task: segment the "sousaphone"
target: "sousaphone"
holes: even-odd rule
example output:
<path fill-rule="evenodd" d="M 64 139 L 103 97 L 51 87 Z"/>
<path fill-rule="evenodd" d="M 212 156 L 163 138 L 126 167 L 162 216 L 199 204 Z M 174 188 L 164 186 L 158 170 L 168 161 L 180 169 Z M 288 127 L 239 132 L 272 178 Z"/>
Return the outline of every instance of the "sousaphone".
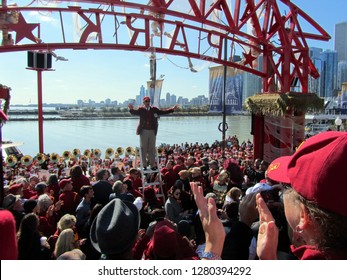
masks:
<path fill-rule="evenodd" d="M 90 158 L 91 154 L 91 151 L 88 149 L 86 149 L 83 154 L 86 158 Z"/>
<path fill-rule="evenodd" d="M 8 155 L 10 156 L 7 156 L 6 161 L 7 166 L 12 167 L 16 165 L 18 161 L 16 156 L 12 155 Z"/>
<path fill-rule="evenodd" d="M 107 148 L 105 152 L 105 155 L 109 158 L 111 158 L 114 154 L 114 149 L 112 148 Z"/>
<path fill-rule="evenodd" d="M 22 165 L 27 167 L 31 165 L 33 161 L 33 159 L 30 155 L 26 155 L 21 158 L 21 163 Z"/>
<path fill-rule="evenodd" d="M 118 147 L 116 150 L 116 152 L 118 155 L 119 156 L 123 155 L 124 153 L 124 149 L 122 147 Z"/>
<path fill-rule="evenodd" d="M 46 158 L 46 156 L 42 153 L 38 153 L 36 156 L 36 162 L 41 165 L 42 164 L 45 162 Z"/>
<path fill-rule="evenodd" d="M 81 154 L 80 150 L 76 148 L 74 149 L 73 149 L 72 153 L 74 157 L 78 158 Z"/>
<path fill-rule="evenodd" d="M 70 160 L 71 154 L 71 152 L 67 150 L 63 152 L 62 156 L 64 159 L 64 160 L 68 161 L 66 160 Z"/>
<path fill-rule="evenodd" d="M 60 156 L 56 153 L 52 153 L 50 156 L 50 161 L 53 163 L 58 163 L 60 159 Z"/>
<path fill-rule="evenodd" d="M 93 152 L 93 156 L 96 158 L 100 158 L 101 156 L 101 150 L 99 149 L 94 149 Z"/>

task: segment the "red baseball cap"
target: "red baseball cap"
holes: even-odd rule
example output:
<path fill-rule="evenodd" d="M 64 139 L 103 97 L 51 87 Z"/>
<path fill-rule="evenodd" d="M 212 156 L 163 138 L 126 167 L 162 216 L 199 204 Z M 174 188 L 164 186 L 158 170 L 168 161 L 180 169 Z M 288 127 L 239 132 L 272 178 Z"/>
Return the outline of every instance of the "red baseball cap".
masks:
<path fill-rule="evenodd" d="M 68 184 L 72 182 L 72 179 L 70 178 L 66 179 L 62 179 L 59 183 L 60 188 L 62 189 Z"/>
<path fill-rule="evenodd" d="M 283 156 L 276 159 L 269 165 L 267 170 L 266 171 L 266 177 L 274 181 L 283 183 L 290 184 L 290 180 L 287 175 L 287 171 L 288 161 L 293 157 L 289 156 Z"/>
<path fill-rule="evenodd" d="M 143 98 L 143 102 L 148 101 L 150 101 L 150 97 L 148 96 L 146 96 Z"/>
<path fill-rule="evenodd" d="M 347 178 L 343 175 L 346 170 L 347 148 L 347 132 L 327 131 L 329 132 L 323 132 L 310 138 L 301 144 L 297 150 L 292 156 L 282 157 L 276 159 L 271 163 L 267 172 L 267 176 L 272 180 L 291 184 L 292 188 L 307 200 L 314 202 L 320 207 L 343 216 L 347 216 L 347 208 L 345 204 L 347 199 Z"/>

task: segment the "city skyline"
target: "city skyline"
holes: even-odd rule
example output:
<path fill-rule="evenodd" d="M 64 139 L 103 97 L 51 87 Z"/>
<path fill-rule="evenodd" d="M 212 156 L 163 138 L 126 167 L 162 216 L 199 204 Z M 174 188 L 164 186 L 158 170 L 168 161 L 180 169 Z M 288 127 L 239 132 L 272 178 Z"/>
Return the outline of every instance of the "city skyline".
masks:
<path fill-rule="evenodd" d="M 145 85 L 150 76 L 149 65 L 149 53 L 118 51 L 99 51 L 91 50 L 85 51 L 63 50 L 56 50 L 57 54 L 68 59 L 70 61 L 53 61 L 53 67 L 55 71 L 43 72 L 43 103 L 72 103 L 78 99 L 86 101 L 92 99 L 98 102 L 107 98 L 118 101 L 122 103 L 130 99 L 135 99 L 141 85 Z M 162 92 L 162 98 L 168 92 L 179 97 L 191 99 L 200 95 L 208 96 L 209 86 L 209 69 L 211 65 L 199 60 L 192 60 L 199 72 L 193 73 L 187 69 L 187 62 L 185 58 L 165 55 L 158 55 L 157 66 L 158 75 L 165 74 Z M 7 66 L 0 69 L 0 83 L 11 88 L 11 104 L 37 104 L 37 79 L 36 72 L 25 69 L 27 57 L 27 52 L 0 53 L 0 63 Z M 302 3 L 298 1 L 292 1 L 310 16 L 330 34 L 332 38 L 329 42 L 309 41 L 309 46 L 330 50 L 334 50 L 334 32 L 335 24 L 346 22 L 347 18 L 341 8 L 347 4 L 342 0 L 337 0 L 327 6 L 323 3 L 309 0 Z M 324 17 L 321 16 L 324 9 Z"/>

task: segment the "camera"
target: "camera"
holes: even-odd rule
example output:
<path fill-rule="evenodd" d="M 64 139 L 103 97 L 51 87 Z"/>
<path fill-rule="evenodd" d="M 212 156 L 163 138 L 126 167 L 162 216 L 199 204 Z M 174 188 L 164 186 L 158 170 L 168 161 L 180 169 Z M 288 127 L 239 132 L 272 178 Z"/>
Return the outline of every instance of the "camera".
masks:
<path fill-rule="evenodd" d="M 273 189 L 269 190 L 265 190 L 260 192 L 260 193 L 262 197 L 266 203 L 271 202 L 279 202 L 280 200 L 279 194 L 279 190 L 277 189 Z"/>

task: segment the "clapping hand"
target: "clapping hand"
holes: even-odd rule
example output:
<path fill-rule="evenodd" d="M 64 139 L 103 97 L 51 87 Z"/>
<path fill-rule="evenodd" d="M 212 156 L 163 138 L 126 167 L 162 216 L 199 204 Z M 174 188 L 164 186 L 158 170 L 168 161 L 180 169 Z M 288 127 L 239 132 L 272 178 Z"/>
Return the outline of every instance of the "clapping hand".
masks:
<path fill-rule="evenodd" d="M 217 215 L 217 208 L 215 202 L 213 198 L 206 199 L 203 194 L 203 189 L 195 182 L 191 182 L 190 185 L 197 205 L 199 210 L 200 219 L 204 230 L 206 239 L 206 243 L 205 252 L 212 252 L 217 255 L 221 255 L 223 249 L 225 236 L 225 231 L 222 223 Z"/>
<path fill-rule="evenodd" d="M 277 259 L 277 255 L 278 233 L 279 235 L 278 229 L 275 223 L 275 220 L 272 215 L 265 202 L 259 193 L 256 196 L 256 203 L 258 208 L 259 216 L 259 223 L 260 223 L 259 227 L 257 243 L 257 254 L 260 259 L 271 260 Z"/>

